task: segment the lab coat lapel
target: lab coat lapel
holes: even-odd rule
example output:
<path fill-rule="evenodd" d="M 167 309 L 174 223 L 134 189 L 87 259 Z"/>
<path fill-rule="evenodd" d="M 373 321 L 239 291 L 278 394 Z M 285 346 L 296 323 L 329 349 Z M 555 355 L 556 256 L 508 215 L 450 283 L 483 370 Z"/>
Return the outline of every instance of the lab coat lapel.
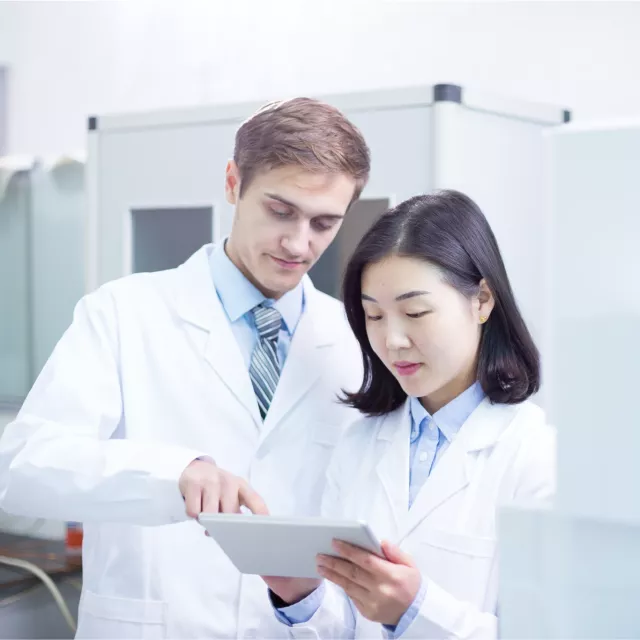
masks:
<path fill-rule="evenodd" d="M 395 525 L 396 530 L 401 530 L 407 515 L 409 496 L 408 486 L 409 480 L 410 419 L 408 400 L 401 408 L 385 417 L 378 434 L 378 444 L 383 447 L 381 456 L 376 468 L 376 474 L 383 487 Z"/>
<path fill-rule="evenodd" d="M 442 457 L 423 486 L 418 493 L 410 509 L 405 523 L 405 527 L 401 530 L 400 539 L 405 537 L 421 522 L 430 515 L 435 508 L 441 505 L 468 485 L 471 474 L 472 461 L 467 450 L 461 441 L 456 439 Z"/>
<path fill-rule="evenodd" d="M 198 252 L 177 270 L 177 288 L 178 312 L 181 318 L 191 325 L 193 331 L 204 331 L 208 333 L 203 342 L 203 357 L 250 415 L 258 429 L 262 424 L 254 392 L 245 362 L 232 330 L 227 316 L 215 290 L 209 264 L 209 248 L 205 247 Z"/>
<path fill-rule="evenodd" d="M 493 446 L 508 424 L 513 413 L 512 407 L 501 405 L 492 405 L 486 398 L 475 410 L 461 428 L 457 436 L 435 466 L 430 476 L 420 490 L 410 510 L 404 527 L 401 532 L 400 541 L 404 538 L 434 511 L 438 507 L 467 487 L 472 478 L 479 451 Z"/>
<path fill-rule="evenodd" d="M 316 383 L 325 368 L 325 360 L 329 350 L 335 341 L 335 334 L 326 316 L 323 312 L 321 296 L 313 286 L 310 279 L 306 275 L 303 282 L 305 299 L 305 307 L 293 336 L 287 357 L 270 407 L 264 422 L 262 433 L 264 439 L 271 431 L 299 402 L 303 401 L 305 393 Z"/>

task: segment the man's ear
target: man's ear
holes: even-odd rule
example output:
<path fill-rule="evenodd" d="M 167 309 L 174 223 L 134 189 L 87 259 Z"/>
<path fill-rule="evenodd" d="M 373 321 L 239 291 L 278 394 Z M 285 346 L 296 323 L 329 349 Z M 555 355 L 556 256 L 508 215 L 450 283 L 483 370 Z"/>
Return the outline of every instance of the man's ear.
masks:
<path fill-rule="evenodd" d="M 234 160 L 230 160 L 227 165 L 225 173 L 225 195 L 228 202 L 235 206 L 240 198 L 240 185 L 241 181 L 240 176 L 240 172 L 238 167 Z"/>

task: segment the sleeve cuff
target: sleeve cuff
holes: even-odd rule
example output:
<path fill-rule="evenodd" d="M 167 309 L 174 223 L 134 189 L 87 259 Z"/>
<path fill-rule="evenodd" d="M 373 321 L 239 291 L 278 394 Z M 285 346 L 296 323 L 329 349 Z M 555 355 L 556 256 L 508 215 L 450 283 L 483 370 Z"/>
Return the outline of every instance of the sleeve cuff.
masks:
<path fill-rule="evenodd" d="M 158 509 L 166 514 L 172 522 L 180 522 L 188 520 L 185 508 L 184 500 L 179 489 L 179 481 L 182 474 L 191 462 L 198 459 L 212 461 L 211 457 L 201 452 L 172 447 L 155 449 L 153 460 L 149 464 L 150 479 L 154 484 L 154 500 Z"/>
<path fill-rule="evenodd" d="M 285 607 L 277 608 L 273 603 L 273 599 L 271 600 L 275 614 L 278 620 L 287 626 L 291 626 L 307 622 L 313 617 L 320 607 L 323 601 L 325 592 L 325 584 L 323 581 L 318 588 L 301 601 Z"/>
<path fill-rule="evenodd" d="M 414 600 L 407 610 L 403 615 L 396 626 L 386 625 L 382 625 L 385 631 L 388 639 L 393 640 L 401 637 L 418 615 L 426 597 L 427 587 L 426 581 L 422 579 L 420 587 Z"/>

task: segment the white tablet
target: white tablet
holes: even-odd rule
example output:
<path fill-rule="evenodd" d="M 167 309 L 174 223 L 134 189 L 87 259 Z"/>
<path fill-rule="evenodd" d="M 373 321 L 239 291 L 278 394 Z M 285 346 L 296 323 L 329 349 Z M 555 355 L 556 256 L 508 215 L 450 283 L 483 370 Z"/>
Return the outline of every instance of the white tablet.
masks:
<path fill-rule="evenodd" d="M 354 521 L 328 520 L 323 518 L 260 516 L 248 514 L 203 514 L 197 518 L 241 573 L 265 576 L 296 577 L 319 577 L 316 571 L 316 558 L 317 554 L 337 555 L 331 544 L 334 539 L 341 540 L 372 552 L 382 557 L 383 553 L 379 542 L 366 523 Z"/>

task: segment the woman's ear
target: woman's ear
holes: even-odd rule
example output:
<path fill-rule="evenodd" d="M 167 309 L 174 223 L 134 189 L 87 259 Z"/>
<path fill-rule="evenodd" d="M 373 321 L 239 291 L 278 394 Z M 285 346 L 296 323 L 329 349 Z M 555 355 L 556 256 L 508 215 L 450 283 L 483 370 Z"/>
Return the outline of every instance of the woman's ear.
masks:
<path fill-rule="evenodd" d="M 477 312 L 478 316 L 477 319 L 480 324 L 485 324 L 489 319 L 495 305 L 495 300 L 492 292 L 487 284 L 485 279 L 482 279 L 479 285 L 479 290 L 477 296 Z"/>

